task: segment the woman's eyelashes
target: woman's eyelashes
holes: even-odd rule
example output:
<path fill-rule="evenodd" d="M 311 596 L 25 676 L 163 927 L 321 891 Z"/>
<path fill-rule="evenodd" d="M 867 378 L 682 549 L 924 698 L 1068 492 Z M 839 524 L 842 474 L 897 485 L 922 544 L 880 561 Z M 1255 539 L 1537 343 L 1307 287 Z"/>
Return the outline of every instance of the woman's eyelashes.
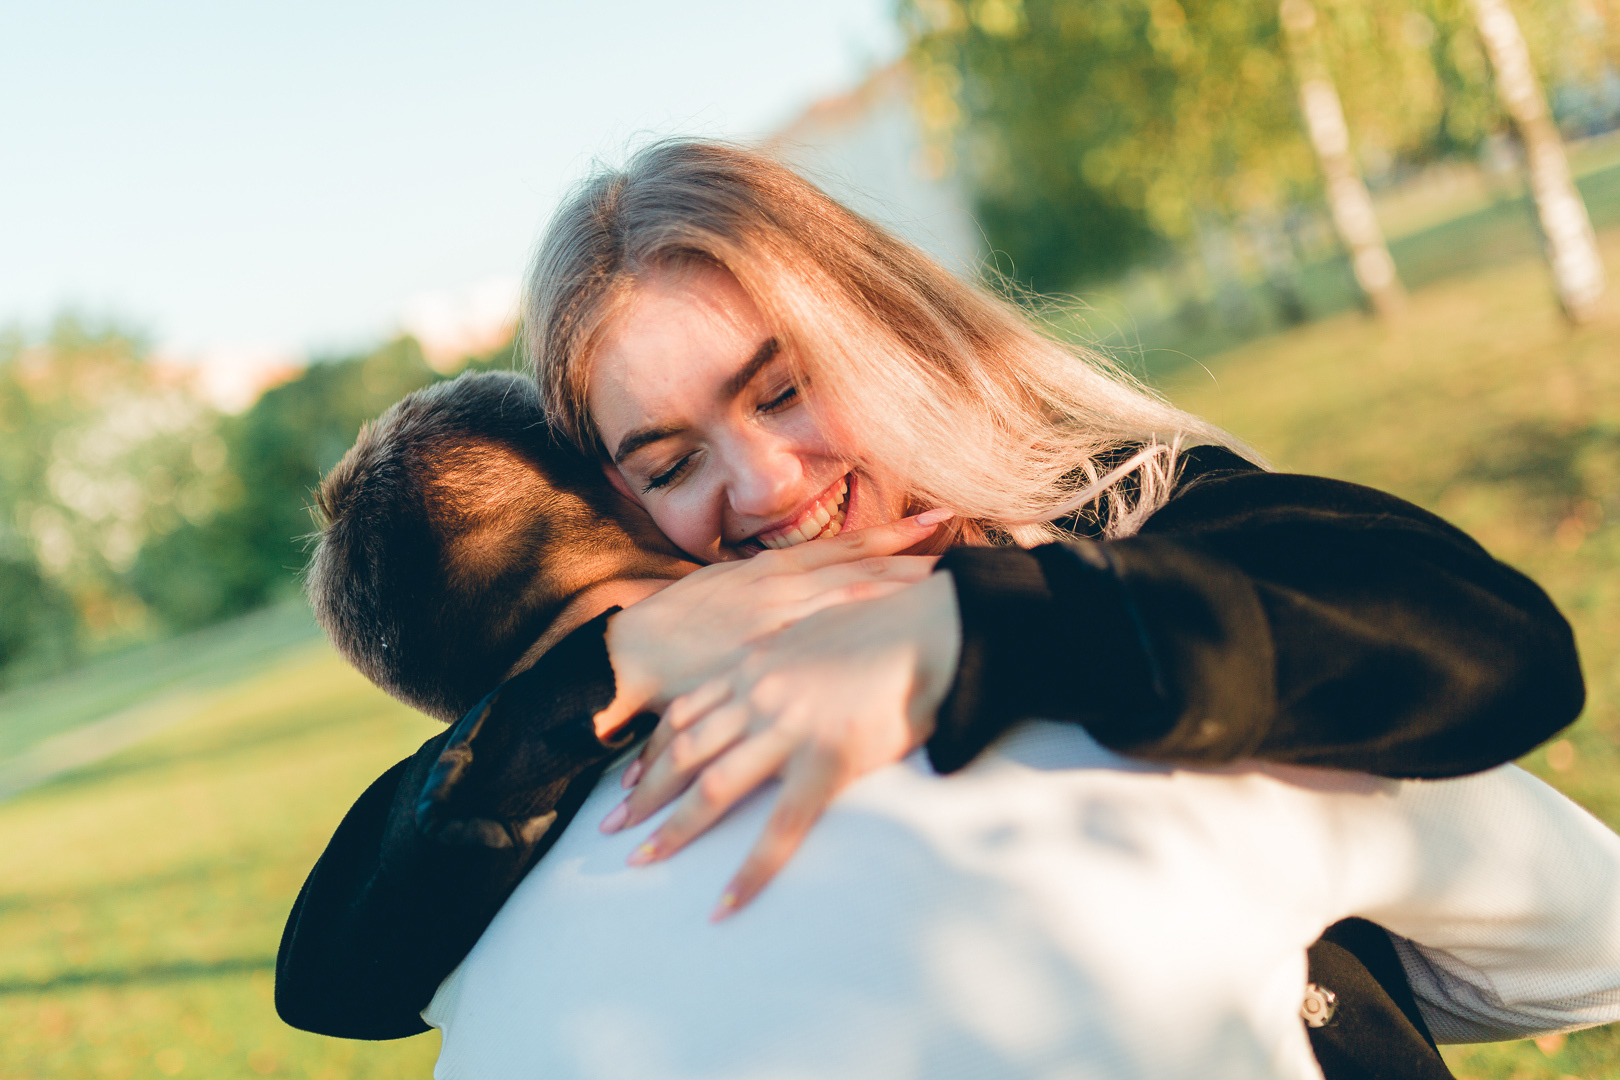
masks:
<path fill-rule="evenodd" d="M 683 456 L 661 472 L 649 478 L 643 489 L 644 494 L 658 489 L 666 487 L 678 480 L 686 471 L 695 456 L 695 451 Z"/>
<path fill-rule="evenodd" d="M 697 451 L 690 451 L 656 474 L 649 477 L 643 487 L 643 494 L 673 485 L 684 476 L 696 457 Z M 758 413 L 768 415 L 781 412 L 797 404 L 800 399 L 800 388 L 795 384 L 790 384 L 756 407 Z"/>
<path fill-rule="evenodd" d="M 780 411 L 797 402 L 799 395 L 799 388 L 795 385 L 790 384 L 778 394 L 758 407 L 759 412 L 768 414 Z"/>

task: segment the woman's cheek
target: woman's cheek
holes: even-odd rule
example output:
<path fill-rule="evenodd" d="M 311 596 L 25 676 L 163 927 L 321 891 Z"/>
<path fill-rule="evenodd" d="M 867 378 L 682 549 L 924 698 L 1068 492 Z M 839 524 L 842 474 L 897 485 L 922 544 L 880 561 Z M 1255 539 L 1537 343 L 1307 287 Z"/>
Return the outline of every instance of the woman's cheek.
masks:
<path fill-rule="evenodd" d="M 720 518 L 716 501 L 700 492 L 683 492 L 666 496 L 649 508 L 650 515 L 666 537 L 687 553 L 702 562 L 709 563 L 723 557 L 720 541 Z"/>

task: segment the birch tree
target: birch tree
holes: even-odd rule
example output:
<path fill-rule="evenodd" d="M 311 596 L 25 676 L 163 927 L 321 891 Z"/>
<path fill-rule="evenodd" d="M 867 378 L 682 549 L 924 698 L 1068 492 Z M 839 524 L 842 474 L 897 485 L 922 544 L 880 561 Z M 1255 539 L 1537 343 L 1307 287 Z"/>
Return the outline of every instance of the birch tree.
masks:
<path fill-rule="evenodd" d="M 1531 188 L 1558 297 L 1566 315 L 1576 324 L 1593 318 L 1605 287 L 1605 275 L 1588 212 L 1575 186 L 1560 137 L 1532 63 L 1519 23 L 1506 0 L 1471 0 L 1478 27 L 1496 77 L 1497 90 L 1522 139 L 1526 151 Z"/>
<path fill-rule="evenodd" d="M 1325 0 L 1307 49 L 1318 78 L 1297 78 L 1279 21 L 1278 0 L 903 0 L 901 10 L 921 86 L 924 127 L 944 129 L 939 143 L 958 148 L 993 244 L 1014 254 L 1016 270 L 1042 286 L 1068 287 L 1084 275 L 1111 272 L 1133 252 L 1188 243 L 1199 233 L 1315 201 L 1323 186 L 1342 211 L 1345 172 L 1360 191 L 1360 210 L 1339 213 L 1353 258 L 1362 250 L 1359 269 L 1377 310 L 1395 310 L 1401 294 L 1382 242 L 1364 243 L 1369 223 L 1377 230 L 1349 148 L 1351 128 L 1393 157 L 1423 144 L 1442 121 L 1444 93 L 1428 55 L 1429 43 L 1413 44 L 1402 31 L 1411 0 Z M 1327 169 L 1300 119 L 1301 111 L 1335 152 Z M 1330 72 L 1344 88 L 1342 108 Z"/>
<path fill-rule="evenodd" d="M 1380 319 L 1396 318 L 1404 308 L 1405 294 L 1374 210 L 1371 196 L 1351 151 L 1349 131 L 1338 91 L 1319 55 L 1315 42 L 1316 12 L 1308 0 L 1282 0 L 1280 15 L 1307 132 L 1324 176 L 1326 198 L 1335 227 L 1350 256 L 1355 279 Z"/>

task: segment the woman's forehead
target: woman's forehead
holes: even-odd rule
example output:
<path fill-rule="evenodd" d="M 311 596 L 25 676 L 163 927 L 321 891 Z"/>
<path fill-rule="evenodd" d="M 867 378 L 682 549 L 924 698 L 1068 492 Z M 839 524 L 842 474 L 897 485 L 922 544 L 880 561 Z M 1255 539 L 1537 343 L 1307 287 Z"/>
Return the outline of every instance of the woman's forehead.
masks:
<path fill-rule="evenodd" d="M 772 335 L 755 303 L 727 271 L 705 267 L 658 275 L 639 283 L 622 314 L 604 335 L 590 366 L 588 393 L 592 417 L 607 438 L 611 427 L 646 422 L 655 414 L 719 403 L 717 395 L 748 364 Z"/>

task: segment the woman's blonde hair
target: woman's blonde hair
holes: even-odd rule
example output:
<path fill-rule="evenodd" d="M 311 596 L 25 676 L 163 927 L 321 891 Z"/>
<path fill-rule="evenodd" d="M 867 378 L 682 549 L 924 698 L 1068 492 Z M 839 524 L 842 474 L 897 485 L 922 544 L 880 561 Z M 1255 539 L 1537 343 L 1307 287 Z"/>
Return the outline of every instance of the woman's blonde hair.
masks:
<path fill-rule="evenodd" d="M 1077 512 L 1092 515 L 1107 537 L 1128 536 L 1170 496 L 1181 446 L 1209 442 L 1239 448 L 1232 436 L 1168 404 L 1096 351 L 1063 344 L 1038 328 L 1017 304 L 958 278 L 916 248 L 844 207 L 787 167 L 759 151 L 711 141 L 672 139 L 648 145 L 620 169 L 601 169 L 580 186 L 554 215 L 535 257 L 526 293 L 522 332 L 548 414 L 558 428 L 584 449 L 600 449 L 586 401 L 590 357 L 641 279 L 699 264 L 729 270 L 774 329 L 784 355 L 815 390 L 805 398 L 843 426 L 833 437 L 854 443 L 856 466 L 903 482 L 914 506 L 948 506 L 970 521 L 965 538 L 1030 545 L 1063 534 L 1053 522 Z"/>

